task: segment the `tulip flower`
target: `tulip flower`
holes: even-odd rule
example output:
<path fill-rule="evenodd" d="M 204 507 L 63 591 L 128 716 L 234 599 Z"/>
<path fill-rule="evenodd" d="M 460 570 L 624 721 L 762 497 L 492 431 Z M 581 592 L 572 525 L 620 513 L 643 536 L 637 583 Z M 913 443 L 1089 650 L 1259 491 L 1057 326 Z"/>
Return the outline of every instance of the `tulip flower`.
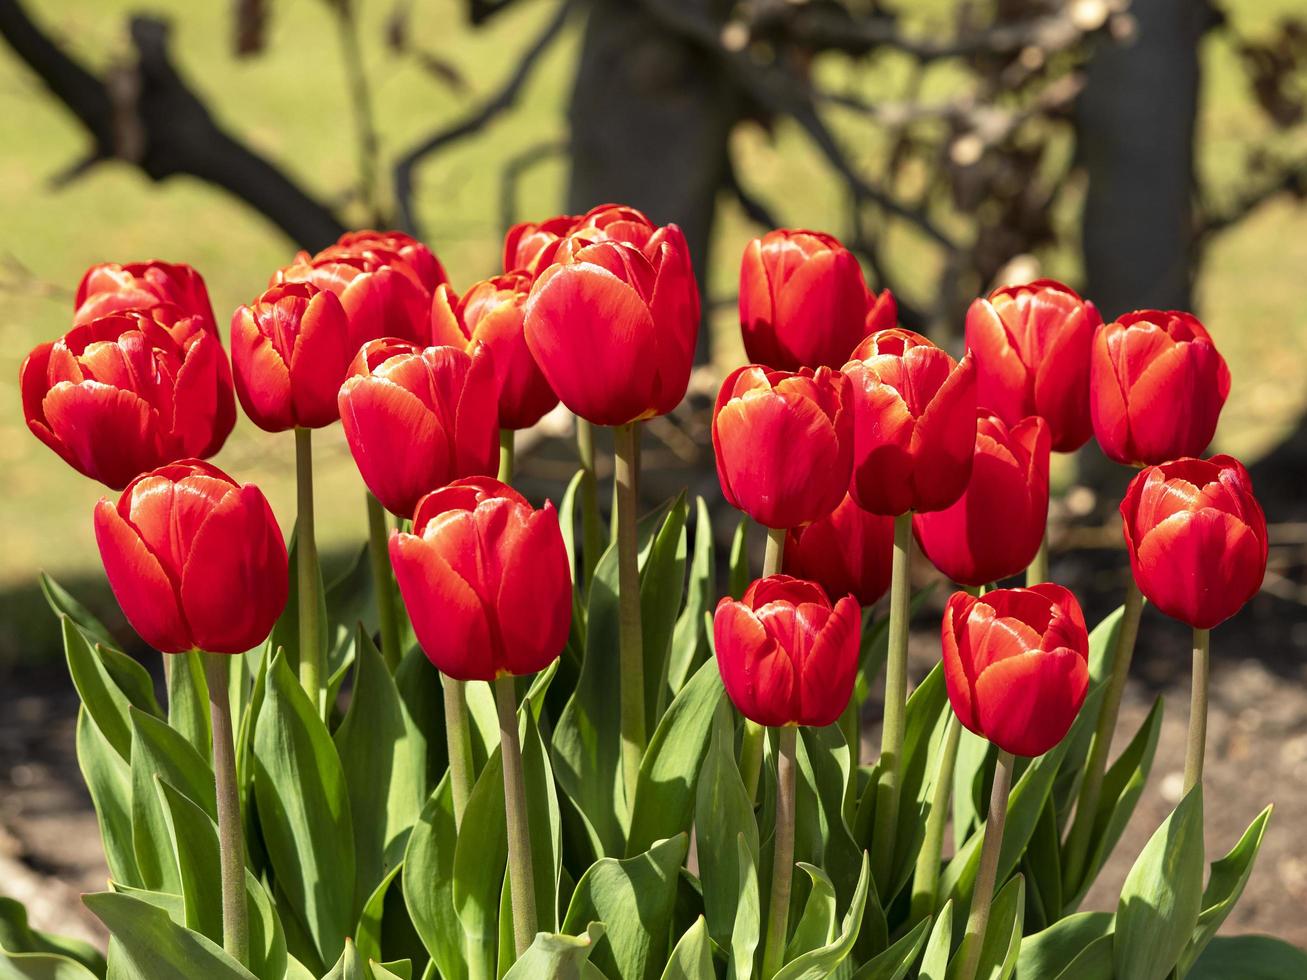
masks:
<path fill-rule="evenodd" d="M 177 307 L 160 305 L 152 309 L 117 312 L 77 326 L 55 342 L 40 345 L 28 355 L 19 373 L 25 418 L 32 432 L 76 470 L 117 490 L 143 472 L 184 457 L 209 457 L 220 449 L 235 423 L 235 405 L 230 368 L 216 332 L 209 329 L 199 315 L 175 319 Z"/>
<path fill-rule="evenodd" d="M 874 333 L 861 342 L 842 371 L 851 381 L 849 398 L 854 422 L 853 472 L 850 490 L 860 505 L 869 511 L 893 516 L 912 511 L 944 510 L 960 497 L 970 477 L 976 430 L 975 370 L 970 355 L 958 362 L 921 335 L 898 327 Z"/>
<path fill-rule="evenodd" d="M 505 237 L 503 256 L 503 269 L 505 273 L 523 273 L 533 280 L 541 268 L 539 262 L 543 249 L 566 236 L 580 219 L 574 215 L 560 215 L 539 223 L 528 222 L 516 224 L 510 228 Z"/>
<path fill-rule="evenodd" d="M 247 415 L 261 428 L 274 433 L 298 427 L 321 428 L 339 418 L 337 395 L 355 351 L 348 346 L 348 320 L 339 299 L 331 292 L 307 282 L 286 282 L 269 288 L 253 304 L 240 307 L 233 316 L 231 328 L 232 357 L 237 395 Z"/>
<path fill-rule="evenodd" d="M 1092 418 L 1095 436 L 1106 455 L 1119 462 L 1135 465 L 1151 465 L 1182 457 L 1200 455 L 1210 443 L 1230 387 L 1230 371 L 1201 322 L 1189 313 L 1174 311 L 1137 311 L 1101 328 L 1095 337 L 1091 363 Z"/>
<path fill-rule="evenodd" d="M 446 272 L 436 256 L 425 244 L 402 232 L 390 231 L 362 230 L 343 234 L 336 243 L 335 251 L 366 256 L 371 262 L 393 266 L 410 277 L 428 294 L 433 293 L 437 286 L 447 281 Z"/>
<path fill-rule="evenodd" d="M 778 229 L 750 242 L 744 253 L 740 274 L 739 311 L 745 351 L 750 361 L 780 370 L 825 366 L 837 368 L 847 361 L 851 352 L 868 333 L 895 326 L 898 305 L 888 290 L 875 297 L 869 291 L 857 260 L 835 237 L 818 232 Z"/>
<path fill-rule="evenodd" d="M 447 346 L 421 348 L 397 339 L 369 341 L 356 355 L 339 395 L 339 407 L 346 439 L 365 484 L 387 509 L 402 517 L 411 516 L 420 497 L 460 477 L 495 474 L 499 463 L 495 403 L 497 391 L 493 361 L 485 344 L 474 344 L 470 352 Z"/>
<path fill-rule="evenodd" d="M 518 492 L 491 477 L 472 477 L 459 480 L 423 496 L 414 514 L 412 533 L 395 532 L 390 539 L 390 557 L 419 642 L 432 663 L 448 676 L 465 681 L 524 675 L 545 669 L 565 647 L 571 621 L 572 597 L 569 566 L 557 515 L 551 503 L 535 510 Z"/>
<path fill-rule="evenodd" d="M 1013 576 L 1030 565 L 1040 548 L 1048 521 L 1050 429 L 1041 416 L 1028 417 L 1009 428 L 998 416 L 983 409 L 979 411 L 971 479 L 961 498 L 944 510 L 913 515 L 913 527 L 917 541 L 930 561 L 951 580 L 968 586 L 979 586 Z"/>
<path fill-rule="evenodd" d="M 865 511 L 848 494 L 833 511 L 805 526 L 789 529 L 783 552 L 783 568 L 786 574 L 818 583 L 830 595 L 852 595 L 864 607 L 872 605 L 884 595 L 890 585 L 893 544 L 893 519 Z"/>
<path fill-rule="evenodd" d="M 558 399 L 528 349 L 523 328 L 523 307 L 531 287 L 531 278 L 519 272 L 500 276 L 474 284 L 460 299 L 447 284 L 438 287 L 432 301 L 431 326 L 433 344 L 467 347 L 482 341 L 490 351 L 497 375 L 499 388 L 498 415 L 500 427 L 513 430 L 529 428 L 558 403 Z"/>
<path fill-rule="evenodd" d="M 288 588 L 287 554 L 281 532 L 263 493 L 251 484 L 240 485 L 214 465 L 193 459 L 171 463 L 135 478 L 116 502 L 101 498 L 94 511 L 95 534 L 111 588 L 129 622 L 147 643 L 164 653 L 182 653 L 196 648 L 209 653 L 237 654 L 260 645 L 267 637 L 286 603 Z"/>
<path fill-rule="evenodd" d="M 112 313 L 133 310 L 147 310 L 169 305 L 179 312 L 171 314 L 170 318 L 195 316 L 201 318 L 205 327 L 216 333 L 217 325 L 204 281 L 199 272 L 189 265 L 152 260 L 127 264 L 101 263 L 89 268 L 78 285 L 75 297 L 74 325 L 80 325 Z"/>
<path fill-rule="evenodd" d="M 1095 330 L 1102 324 L 1097 310 L 1065 285 L 1050 279 L 1040 279 L 1028 284 L 1003 287 L 972 303 L 966 315 L 966 343 L 976 362 L 978 404 L 1012 427 L 1028 416 L 1041 416 L 1049 426 L 1053 451 L 1072 452 L 1086 443 L 1093 431 L 1090 415 L 1090 357 Z"/>
<path fill-rule="evenodd" d="M 846 405 L 848 380 L 828 367 L 792 373 L 751 365 L 737 369 L 723 382 L 717 398 L 712 421 L 712 437 L 719 479 L 727 501 L 766 527 L 775 529 L 800 527 L 830 514 L 844 497 L 852 456 L 852 417 Z"/>
<path fill-rule="evenodd" d="M 1266 517 L 1254 496 L 1248 471 L 1233 457 L 1221 455 L 1209 459 L 1183 458 L 1145 469 L 1134 478 L 1120 507 L 1133 575 L 1143 595 L 1163 612 L 1197 629 L 1211 629 L 1236 613 L 1260 588 L 1267 563 L 1268 547 Z"/>

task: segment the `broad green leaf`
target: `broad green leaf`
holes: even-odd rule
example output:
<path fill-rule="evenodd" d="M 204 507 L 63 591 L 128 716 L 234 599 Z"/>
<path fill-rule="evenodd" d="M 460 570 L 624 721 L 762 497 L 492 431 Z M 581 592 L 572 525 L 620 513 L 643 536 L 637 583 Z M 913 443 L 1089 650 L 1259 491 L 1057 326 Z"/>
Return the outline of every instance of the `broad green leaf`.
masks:
<path fill-rule="evenodd" d="M 413 966 L 410 960 L 393 961 L 382 963 L 372 960 L 367 964 L 372 980 L 413 980 Z"/>
<path fill-rule="evenodd" d="M 1081 912 L 1063 918 L 1046 929 L 1027 936 L 1021 941 L 1016 972 L 1017 980 L 1035 980 L 1058 977 L 1087 946 L 1096 940 L 1111 936 L 1114 920 L 1113 914 L 1106 912 Z"/>
<path fill-rule="evenodd" d="M 504 976 L 504 980 L 561 980 L 583 976 L 581 969 L 604 932 L 604 926 L 598 922 L 591 922 L 583 935 L 575 936 L 540 932 Z"/>
<path fill-rule="evenodd" d="M 71 677 L 86 711 L 107 742 L 123 760 L 130 760 L 131 738 L 128 710 L 132 702 L 114 680 L 105 663 L 95 652 L 71 619 L 64 617 L 62 621 L 64 649 Z"/>
<path fill-rule="evenodd" d="M 493 977 L 498 955 L 499 931 L 498 921 L 507 857 L 502 761 L 499 752 L 495 752 L 479 776 L 469 796 L 457 837 L 453 859 L 453 905 L 462 929 L 469 976 L 474 977 Z"/>
<path fill-rule="evenodd" d="M 715 553 L 710 514 L 706 503 L 702 497 L 696 497 L 696 511 L 694 552 L 691 562 L 684 606 L 676 622 L 660 710 L 671 702 L 697 668 L 710 654 L 704 618 L 716 598 L 715 581 Z"/>
<path fill-rule="evenodd" d="M 902 980 L 915 962 L 924 943 L 933 920 L 928 916 L 888 948 L 863 965 L 853 976 L 852 980 Z"/>
<path fill-rule="evenodd" d="M 299 652 L 299 603 L 298 570 L 299 554 L 297 521 L 288 543 L 289 598 L 281 615 L 274 626 L 271 636 L 272 650 L 281 650 L 293 674 L 297 670 L 300 659 Z M 323 626 L 321 633 L 321 645 L 322 663 L 328 663 L 328 676 L 331 672 L 328 658 L 328 611 L 325 599 L 325 590 L 319 565 L 314 592 L 318 609 L 318 620 Z M 333 955 L 329 962 L 334 962 L 337 956 Z"/>
<path fill-rule="evenodd" d="M 575 525 L 576 501 L 585 472 L 579 469 L 572 477 L 564 491 L 558 510 L 558 517 L 573 582 L 579 581 L 576 558 L 577 546 Z"/>
<path fill-rule="evenodd" d="M 937 771 L 938 766 L 929 766 L 933 747 L 937 751 L 942 742 L 943 730 L 951 713 L 941 664 L 937 665 L 910 694 L 905 709 L 901 793 L 895 840 L 894 874 L 884 891 L 885 901 L 888 905 L 906 884 L 915 869 L 917 852 L 924 837 L 924 815 L 934 791 L 926 775 Z"/>
<path fill-rule="evenodd" d="M 708 934 L 705 920 L 701 915 L 681 938 L 676 945 L 661 976 L 661 980 L 716 980 L 711 950 L 711 941 Z"/>
<path fill-rule="evenodd" d="M 279 653 L 268 672 L 266 692 L 253 737 L 255 797 L 263 836 L 277 880 L 305 925 L 322 962 L 331 964 L 338 958 L 345 938 L 353 926 L 354 856 L 352 823 L 344 774 L 332 740 L 316 711 L 292 674 L 285 656 Z"/>
<path fill-rule="evenodd" d="M 376 960 L 381 956 L 382 928 L 386 900 L 391 884 L 402 872 L 403 864 L 402 858 L 385 875 L 364 904 L 353 937 L 355 943 L 360 953 L 365 959 Z"/>
<path fill-rule="evenodd" d="M 669 669 L 668 663 L 675 626 L 685 587 L 685 571 L 687 559 L 687 533 L 688 504 L 683 492 L 673 503 L 651 544 L 648 558 L 642 567 L 640 583 L 642 643 L 646 724 L 647 728 L 654 728 L 661 716 L 663 707 L 669 702 L 662 697 L 668 683 Z"/>
<path fill-rule="evenodd" d="M 49 953 L 11 953 L 0 944 L 0 980 L 96 980 L 97 976 L 81 963 L 66 956 Z"/>
<path fill-rule="evenodd" d="M 25 907 L 14 899 L 0 896 L 0 950 L 11 955 L 34 955 L 65 958 L 73 961 L 95 975 L 103 976 L 105 969 L 105 958 L 98 950 L 85 941 L 50 934 L 30 927 Z M 62 966 L 57 963 L 45 963 L 52 969 Z M 32 969 L 36 961 L 26 961 Z"/>
<path fill-rule="evenodd" d="M 939 912 L 933 926 L 927 943 L 919 973 L 919 980 L 946 980 L 947 972 L 951 949 L 953 924 L 953 902 L 948 900 Z"/>
<path fill-rule="evenodd" d="M 371 980 L 366 964 L 351 940 L 347 938 L 341 956 L 334 966 L 322 980 Z"/>
<path fill-rule="evenodd" d="M 76 625 L 86 637 L 90 644 L 101 644 L 107 647 L 116 649 L 118 645 L 112 635 L 96 616 L 52 577 L 42 571 L 39 575 L 40 587 L 47 602 L 57 617 L 66 617 Z"/>
<path fill-rule="evenodd" d="M 184 654 L 169 655 L 168 664 L 168 724 L 185 738 L 205 761 L 211 759 L 211 733 L 208 704 L 208 691 L 203 654 L 192 651 Z"/>
<path fill-rule="evenodd" d="M 991 744 L 985 739 L 964 728 L 960 734 L 957 758 L 955 763 L 952 794 L 953 834 L 955 851 L 960 849 L 971 836 L 985 815 L 984 785 L 988 774 L 992 774 L 996 752 L 991 751 Z"/>
<path fill-rule="evenodd" d="M 605 923 L 605 934 L 595 945 L 590 958 L 611 980 L 657 980 L 666 962 L 670 929 L 677 891 L 678 871 L 688 851 L 688 837 L 682 834 L 674 838 L 659 842 L 643 854 L 624 860 L 605 858 L 592 865 L 578 882 L 564 921 L 563 932 L 575 934 L 593 920 Z"/>
<path fill-rule="evenodd" d="M 288 958 L 288 966 L 285 980 L 317 980 L 315 974 L 292 956 Z"/>
<path fill-rule="evenodd" d="M 751 850 L 744 832 L 740 832 L 736 839 L 736 865 L 739 871 L 738 900 L 729 946 L 731 956 L 729 961 L 728 980 L 750 980 L 754 967 L 754 959 L 761 935 L 761 899 L 758 881 L 756 850 Z"/>
<path fill-rule="evenodd" d="M 1032 932 L 1042 929 L 1060 917 L 1063 910 L 1059 824 L 1054 806 L 1053 793 L 1045 799 L 1045 804 L 1019 866 L 1027 883 L 1025 930 Z"/>
<path fill-rule="evenodd" d="M 829 877 L 819 868 L 805 862 L 798 862 L 797 866 L 807 874 L 812 882 L 803 911 L 786 948 L 784 959 L 788 962 L 812 950 L 825 946 L 834 938 L 837 913 L 835 891 Z"/>
<path fill-rule="evenodd" d="M 174 923 L 164 911 L 132 895 L 107 892 L 83 895 L 83 902 L 107 927 L 117 942 L 125 972 L 119 975 L 124 980 L 193 980 L 198 977 L 208 980 L 255 980 L 254 976 L 209 939 Z"/>
<path fill-rule="evenodd" d="M 742 597 L 752 579 L 749 566 L 748 543 L 749 518 L 742 514 L 732 539 L 728 565 L 728 587 L 731 597 L 738 600 Z"/>
<path fill-rule="evenodd" d="M 795 858 L 827 869 L 841 904 L 851 901 L 856 886 L 861 853 L 844 819 L 845 803 L 851 769 L 850 753 L 842 732 L 836 725 L 821 728 L 801 727 L 796 748 L 796 803 Z M 774 800 L 764 811 L 774 818 Z M 770 858 L 765 858 L 762 866 L 770 868 Z"/>
<path fill-rule="evenodd" d="M 118 754 L 91 718 L 84 703 L 79 710 L 76 733 L 76 750 L 79 764 L 95 809 L 110 875 L 116 880 L 128 883 L 139 883 L 141 879 L 137 866 L 133 842 L 131 814 L 131 774 L 128 762 Z"/>
<path fill-rule="evenodd" d="M 447 980 L 460 980 L 467 976 L 462 929 L 454 908 L 452 892 L 456 835 L 450 782 L 447 775 L 439 784 L 421 813 L 409 837 L 403 863 L 403 893 L 407 910 L 415 928 L 436 967 Z"/>
<path fill-rule="evenodd" d="M 646 750 L 642 761 L 626 851 L 629 856 L 644 852 L 656 841 L 689 830 L 693 821 L 697 781 L 707 747 L 714 715 L 723 698 L 724 691 L 716 661 L 703 664 L 670 706 L 660 722 Z"/>
<path fill-rule="evenodd" d="M 734 708 L 722 698 L 716 710 L 712 737 L 700 774 L 696 796 L 695 831 L 699 873 L 702 884 L 705 915 L 713 942 L 724 948 L 730 947 L 740 895 L 742 870 L 736 845 L 737 835 L 742 841 L 750 866 L 756 862 L 759 851 L 759 836 L 752 803 L 749 799 L 736 763 L 734 751 Z"/>
<path fill-rule="evenodd" d="M 347 661 L 350 647 L 357 653 L 356 634 L 361 624 L 365 634 L 370 636 L 377 631 L 379 624 L 374 593 L 375 583 L 369 556 L 369 544 L 364 544 L 355 549 L 350 560 L 334 579 L 326 585 L 324 600 L 327 612 L 326 626 L 329 672 L 336 673 Z M 392 576 L 390 582 L 394 595 L 397 614 L 404 619 L 405 612 Z"/>
<path fill-rule="evenodd" d="M 1116 975 L 1136 980 L 1161 980 L 1171 972 L 1193 935 L 1201 908 L 1204 861 L 1202 793 L 1200 785 L 1189 792 L 1148 841 L 1125 880 L 1118 905 L 1113 950 Z"/>
<path fill-rule="evenodd" d="M 976 975 L 977 980 L 1008 980 L 1016 967 L 1021 940 L 1025 901 L 1023 876 L 1017 875 L 993 897 L 990 909 L 990 914 L 982 944 Z"/>
<path fill-rule="evenodd" d="M 1057 976 L 1057 980 L 1114 980 L 1113 951 L 1113 937 L 1109 935 L 1093 940 L 1079 952 L 1068 966 Z"/>
<path fill-rule="evenodd" d="M 825 946 L 806 952 L 786 964 L 775 976 L 774 980 L 825 980 L 833 975 L 842 965 L 853 949 L 861 923 L 871 878 L 868 856 L 864 853 L 857 887 L 851 904 L 842 921 L 840 934 Z"/>
<path fill-rule="evenodd" d="M 1219 936 L 1211 941 L 1200 956 L 1188 976 L 1188 980 L 1299 980 L 1307 975 L 1307 952 L 1276 938 L 1259 935 Z"/>
<path fill-rule="evenodd" d="M 422 800 L 424 804 L 448 768 L 448 746 L 444 716 L 444 694 L 440 673 L 416 645 L 406 651 L 394 676 L 394 683 L 401 699 L 404 714 L 406 750 L 415 776 L 422 777 Z"/>

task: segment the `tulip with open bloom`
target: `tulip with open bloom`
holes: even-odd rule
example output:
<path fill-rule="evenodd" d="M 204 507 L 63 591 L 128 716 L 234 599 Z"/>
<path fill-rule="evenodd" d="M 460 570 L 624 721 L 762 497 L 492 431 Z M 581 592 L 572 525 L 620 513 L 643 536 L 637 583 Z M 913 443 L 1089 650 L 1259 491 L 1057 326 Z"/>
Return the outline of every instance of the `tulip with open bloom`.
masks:
<path fill-rule="evenodd" d="M 1231 382 L 1229 369 L 1200 320 L 1186 312 L 1145 310 L 1130 313 L 1099 329 L 1094 341 L 1091 365 L 1092 418 L 1095 435 L 1105 454 L 1118 462 L 1135 465 L 1151 465 L 1186 456 L 1199 456 L 1212 440 Z"/>
<path fill-rule="evenodd" d="M 865 511 L 847 494 L 834 510 L 805 526 L 788 529 L 783 553 L 783 569 L 786 574 L 816 582 L 830 595 L 852 595 L 864 607 L 872 605 L 884 595 L 890 585 L 893 544 L 893 518 Z"/>
<path fill-rule="evenodd" d="M 162 306 L 174 307 L 183 316 L 199 316 L 206 327 L 216 332 L 216 323 L 210 299 L 203 279 L 197 270 L 188 265 L 152 260 L 125 264 L 101 263 L 89 268 L 78 285 L 75 297 L 74 325 L 80 325 L 112 313 L 130 310 L 147 310 Z"/>
<path fill-rule="evenodd" d="M 580 217 L 573 215 L 559 215 L 538 223 L 524 222 L 512 226 L 506 234 L 503 253 L 503 272 L 508 273 L 522 273 L 534 280 L 541 268 L 539 261 L 545 248 L 567 235 Z"/>
<path fill-rule="evenodd" d="M 208 328 L 200 316 L 181 316 L 177 307 L 160 305 L 150 310 L 117 312 L 77 326 L 55 342 L 40 345 L 27 356 L 20 373 L 24 413 L 29 429 L 76 470 L 115 489 L 122 489 L 138 474 L 185 457 L 207 457 L 217 452 L 234 427 L 235 405 L 230 367 L 216 332 Z"/>

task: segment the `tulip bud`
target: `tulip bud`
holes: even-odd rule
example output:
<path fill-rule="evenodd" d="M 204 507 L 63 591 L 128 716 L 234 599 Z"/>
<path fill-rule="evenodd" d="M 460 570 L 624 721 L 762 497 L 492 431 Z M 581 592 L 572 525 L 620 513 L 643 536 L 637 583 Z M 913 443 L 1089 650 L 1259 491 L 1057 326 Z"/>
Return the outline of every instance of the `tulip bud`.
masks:
<path fill-rule="evenodd" d="M 966 315 L 966 342 L 976 361 L 978 404 L 1012 427 L 1028 416 L 1040 416 L 1048 423 L 1053 451 L 1072 452 L 1085 444 L 1092 433 L 1089 393 L 1091 352 L 1095 330 L 1102 323 L 1096 309 L 1065 285 L 1050 279 L 1041 279 L 1028 284 L 1001 288 L 972 303 Z"/>
<path fill-rule="evenodd" d="M 270 287 L 252 305 L 240 307 L 234 314 L 231 327 L 232 357 L 237 395 L 247 415 L 262 429 L 275 433 L 297 427 L 316 428 L 326 426 L 340 418 L 337 397 L 354 353 L 348 341 L 348 319 L 336 295 L 306 282 L 288 282 Z"/>
<path fill-rule="evenodd" d="M 752 362 L 783 370 L 823 366 L 839 368 L 861 340 L 871 332 L 896 325 L 897 306 L 889 290 L 875 297 L 869 292 L 857 260 L 835 237 L 818 232 L 778 229 L 750 242 L 744 253 L 740 272 L 739 311 L 745 352 Z"/>
<path fill-rule="evenodd" d="M 1234 458 L 1220 454 L 1210 459 L 1182 458 L 1145 469 L 1132 480 L 1120 508 L 1133 575 L 1143 595 L 1165 613 L 1197 629 L 1211 629 L 1236 613 L 1261 587 L 1268 559 L 1267 521 L 1253 493 L 1248 471 Z"/>
<path fill-rule="evenodd" d="M 817 582 L 829 596 L 851 594 L 864 607 L 872 605 L 884 595 L 890 585 L 894 539 L 893 519 L 865 511 L 847 493 L 840 504 L 830 513 L 801 528 L 790 528 L 783 554 L 783 569 L 786 574 Z"/>
<path fill-rule="evenodd" d="M 531 278 L 519 272 L 500 276 L 475 284 L 459 299 L 448 285 L 439 286 L 433 298 L 431 314 L 432 339 L 434 344 L 465 347 L 481 341 L 489 348 L 497 374 L 499 389 L 498 415 L 500 427 L 517 430 L 531 427 L 559 401 L 527 347 L 523 324 L 523 308 L 531 287 Z"/>
<path fill-rule="evenodd" d="M 1095 436 L 1106 455 L 1118 462 L 1136 465 L 1158 464 L 1179 457 L 1200 455 L 1210 443 L 1230 387 L 1229 369 L 1199 319 L 1185 312 L 1137 311 L 1101 328 L 1095 336 L 1091 365 L 1092 418 Z"/>
<path fill-rule="evenodd" d="M 1080 607 L 1074 596 L 1063 587 L 1048 583 L 1026 588 L 994 590 L 979 598 L 957 591 L 946 605 L 942 629 L 943 661 L 947 691 L 955 714 L 966 728 L 1011 754 L 1034 757 L 1049 751 L 1067 734 L 1085 699 L 1088 687 L 1088 634 Z"/>
<path fill-rule="evenodd" d="M 848 380 L 828 367 L 792 373 L 751 365 L 737 369 L 723 382 L 717 398 L 712 421 L 712 436 L 719 481 L 728 502 L 768 528 L 794 528 L 822 518 L 837 507 L 844 495 L 851 464 L 852 434 L 850 413 L 845 406 Z"/>
<path fill-rule="evenodd" d="M 976 431 L 975 372 L 970 355 L 957 362 L 923 336 L 900 328 L 879 331 L 861 342 L 842 371 L 850 380 L 849 396 L 854 428 L 853 473 L 849 490 L 862 508 L 892 517 L 911 511 L 942 510 L 958 500 L 970 478 Z"/>
<path fill-rule="evenodd" d="M 266 639 L 284 608 L 288 592 L 288 558 L 281 531 L 264 495 L 253 484 L 239 485 L 216 466 L 193 459 L 175 462 L 138 477 L 127 486 L 117 503 L 101 498 L 94 511 L 95 534 L 111 588 L 129 623 L 148 644 L 167 654 L 197 649 L 210 653 L 237 654 L 256 647 Z"/>
<path fill-rule="evenodd" d="M 498 466 L 497 388 L 491 354 L 483 344 L 474 344 L 470 352 L 447 346 L 421 348 L 401 340 L 383 339 L 369 342 L 357 354 L 339 394 L 339 410 L 347 442 L 365 484 L 387 509 L 399 516 L 409 518 L 421 496 L 460 477 L 496 473 Z"/>
<path fill-rule="evenodd" d="M 914 515 L 913 526 L 917 541 L 930 561 L 951 580 L 971 587 L 996 582 L 1023 571 L 1033 561 L 1045 536 L 1049 498 L 1050 435 L 1044 419 L 1034 415 L 1009 428 L 999 417 L 982 409 L 979 413 L 971 478 L 961 497 L 947 509 Z"/>
<path fill-rule="evenodd" d="M 859 655 L 860 611 L 855 599 L 847 595 L 833 605 L 818 584 L 782 575 L 775 575 L 752 582 L 741 600 L 722 598 L 714 615 L 715 652 L 725 688 L 734 705 L 746 718 L 765 726 L 803 725 L 818 727 L 833 724 L 847 706 L 852 693 Z"/>
<path fill-rule="evenodd" d="M 492 478 L 474 477 L 459 480 L 424 496 L 416 508 L 412 533 L 395 532 L 390 539 L 390 553 L 398 584 L 419 642 L 429 659 L 446 675 L 459 680 L 490 680 L 507 675 L 523 675 L 543 670 L 559 656 L 566 643 L 571 623 L 572 591 L 568 560 L 556 513 L 550 502 L 537 511 L 518 492 Z"/>
<path fill-rule="evenodd" d="M 520 223 L 511 227 L 505 237 L 503 257 L 504 273 L 523 273 L 533 280 L 542 268 L 538 263 L 542 253 L 546 248 L 567 235 L 580 218 L 574 215 L 560 215 L 539 223 Z"/>
<path fill-rule="evenodd" d="M 127 264 L 103 263 L 89 267 L 78 286 L 75 297 L 74 325 L 81 325 L 112 313 L 133 310 L 150 310 L 163 305 L 175 308 L 172 318 L 198 316 L 206 328 L 216 333 L 217 326 L 209 296 L 203 279 L 197 270 L 188 265 L 152 260 Z"/>
<path fill-rule="evenodd" d="M 612 241 L 590 243 L 583 239 L 563 239 L 552 248 L 549 265 L 538 277 L 525 308 L 525 330 L 527 346 L 554 391 L 570 411 L 595 424 L 615 426 L 668 413 L 681 401 L 687 389 L 698 331 L 698 295 L 682 234 L 673 225 L 651 236 L 647 253 L 633 245 Z"/>
<path fill-rule="evenodd" d="M 335 248 L 348 253 L 367 257 L 372 263 L 392 266 L 404 273 L 428 294 L 432 294 L 437 286 L 447 281 L 447 275 L 440 261 L 426 245 L 403 232 L 391 231 L 360 230 L 343 234 L 337 241 Z"/>
<path fill-rule="evenodd" d="M 200 316 L 182 317 L 176 307 L 161 305 L 149 310 L 122 311 L 75 327 L 57 341 L 40 345 L 27 356 L 20 373 L 24 413 L 29 429 L 76 470 L 115 489 L 124 488 L 136 475 L 184 457 L 207 457 L 217 452 L 235 425 L 235 405 L 230 368 L 216 331 L 209 330 Z"/>

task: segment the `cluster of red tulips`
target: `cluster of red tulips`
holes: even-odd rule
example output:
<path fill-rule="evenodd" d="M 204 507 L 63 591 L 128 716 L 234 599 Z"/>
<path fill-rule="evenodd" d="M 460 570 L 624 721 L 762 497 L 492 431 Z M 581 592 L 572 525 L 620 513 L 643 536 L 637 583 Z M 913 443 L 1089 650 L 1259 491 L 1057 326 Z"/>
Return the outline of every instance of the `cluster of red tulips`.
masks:
<path fill-rule="evenodd" d="M 80 283 L 70 331 L 31 352 L 20 372 L 24 412 L 31 431 L 79 472 L 123 493 L 96 506 L 95 529 L 108 580 L 129 622 L 149 644 L 166 653 L 236 654 L 261 646 L 282 614 L 295 576 L 298 679 L 316 712 L 329 715 L 320 575 L 314 541 L 311 431 L 340 421 L 368 496 L 381 651 L 393 670 L 403 654 L 404 610 L 420 648 L 445 677 L 445 713 L 455 821 L 461 820 L 472 789 L 466 682 L 492 681 L 499 709 L 515 946 L 522 956 L 537 930 L 514 678 L 546 670 L 560 656 L 603 549 L 594 467 L 594 425 L 614 428 L 622 783 L 633 806 L 649 738 L 637 520 L 639 422 L 674 410 L 687 391 L 702 311 L 684 235 L 628 207 L 607 206 L 510 230 L 501 272 L 456 294 L 432 251 L 403 233 L 358 232 L 274 272 L 267 290 L 232 316 L 229 364 L 202 278 L 190 267 L 157 262 L 95 265 Z M 1195 678 L 1186 789 L 1201 784 L 1209 630 L 1232 615 L 1259 589 L 1267 560 L 1267 527 L 1243 465 L 1226 455 L 1203 459 L 1231 384 L 1227 367 L 1203 325 L 1189 313 L 1139 310 L 1104 325 L 1094 305 L 1051 279 L 998 289 L 968 310 L 962 360 L 898 324 L 893 295 L 869 291 L 857 260 L 830 235 L 779 229 L 749 244 L 741 266 L 739 313 L 748 363 L 723 381 L 711 419 L 717 470 L 725 499 L 768 531 L 763 576 L 716 606 L 712 634 L 723 687 L 746 721 L 739 766 L 751 798 L 758 788 L 768 729 L 776 729 L 776 839 L 761 977 L 771 980 L 785 961 L 793 866 L 797 729 L 842 723 L 856 762 L 860 740 L 854 695 L 864 608 L 890 592 L 886 690 L 871 861 L 878 882 L 889 872 L 901 810 L 912 538 L 941 573 L 962 586 L 943 610 L 942 653 L 956 754 L 958 724 L 999 748 L 994 800 L 1006 799 L 1014 756 L 1041 756 L 1067 736 L 1090 687 L 1088 630 L 1075 596 L 1046 579 L 1050 453 L 1078 451 L 1093 436 L 1110 459 L 1140 468 L 1120 507 L 1133 578 L 1067 846 L 1083 862 L 1143 599 L 1194 628 Z M 512 487 L 514 431 L 531 427 L 560 402 L 577 418 L 583 539 L 575 549 L 551 502 L 537 509 Z M 206 462 L 232 432 L 236 401 L 261 429 L 295 432 L 299 502 L 292 562 L 265 496 Z M 240 802 L 220 760 L 233 752 L 225 685 L 211 684 L 214 758 L 223 851 L 227 951 L 247 957 Z M 1003 829 L 1001 808 L 991 812 L 957 977 L 972 980 L 984 939 Z M 928 833 L 915 888 L 932 904 L 939 867 L 939 834 Z M 994 587 L 1025 570 L 1025 588 Z"/>

